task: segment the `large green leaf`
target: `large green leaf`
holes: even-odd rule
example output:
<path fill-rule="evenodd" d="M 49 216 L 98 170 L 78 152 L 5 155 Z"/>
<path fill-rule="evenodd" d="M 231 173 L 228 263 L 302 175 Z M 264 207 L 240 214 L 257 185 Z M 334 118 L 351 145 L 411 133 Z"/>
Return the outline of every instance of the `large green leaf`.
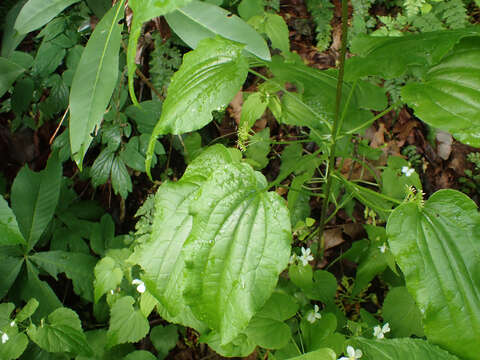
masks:
<path fill-rule="evenodd" d="M 456 356 L 450 354 L 446 351 L 424 340 L 407 338 L 401 339 L 385 339 L 379 340 L 360 338 L 354 338 L 348 342 L 356 349 L 360 349 L 366 359 L 402 360 L 459 360 Z"/>
<path fill-rule="evenodd" d="M 19 229 L 15 216 L 9 206 L 5 199 L 0 194 L 0 245 L 5 245 L 26 244 L 25 240 L 22 235 Z"/>
<path fill-rule="evenodd" d="M 455 45 L 462 38 L 472 36 L 480 36 L 480 26 L 456 30 L 447 30 L 417 34 L 410 34 L 399 37 L 360 36 L 355 39 L 352 44 L 351 51 L 359 56 L 351 58 L 346 62 L 345 75 L 346 80 L 351 80 L 370 75 L 378 75 L 388 79 L 397 77 L 403 75 L 409 69 L 415 69 L 422 70 L 439 62 Z"/>
<path fill-rule="evenodd" d="M 59 308 L 51 313 L 45 322 L 38 327 L 33 324 L 31 324 L 27 331 L 30 339 L 43 349 L 49 352 L 70 352 L 81 355 L 92 355 L 92 351 L 83 332 L 80 320 L 78 316 L 74 311 L 67 308 Z"/>
<path fill-rule="evenodd" d="M 470 37 L 462 40 L 458 46 L 437 65 L 429 69 L 423 82 L 407 84 L 402 90 L 402 99 L 415 110 L 415 114 L 421 119 L 432 126 L 452 133 L 457 140 L 475 147 L 480 147 L 480 37 Z"/>
<path fill-rule="evenodd" d="M 15 253 L 9 254 L 6 249 L 0 247 L 0 273 L 5 275 L 0 277 L 0 298 L 3 298 L 5 296 L 17 277 L 22 267 L 23 261 L 24 260 L 20 253 Z"/>
<path fill-rule="evenodd" d="M 217 37 L 204 39 L 195 50 L 185 55 L 182 65 L 172 78 L 168 91 L 168 96 L 164 103 L 161 117 L 154 130 L 148 147 L 146 165 L 148 174 L 150 174 L 150 166 L 157 136 L 169 133 L 180 134 L 200 129 L 212 120 L 212 111 L 223 109 L 240 89 L 247 76 L 248 64 L 246 60 L 241 54 L 243 46 L 228 40 Z"/>
<path fill-rule="evenodd" d="M 9 89 L 13 83 L 25 70 L 23 67 L 5 58 L 0 57 L 0 97 L 4 95 Z"/>
<path fill-rule="evenodd" d="M 149 328 L 149 323 L 145 316 L 141 312 L 140 310 L 135 310 L 133 306 L 135 302 L 133 298 L 129 296 L 127 296 L 117 300 L 112 306 L 111 311 L 110 326 L 107 334 L 108 342 L 108 349 L 115 345 L 130 342 L 137 342 L 147 335 Z"/>
<path fill-rule="evenodd" d="M 275 193 L 266 192 L 267 183 L 264 177 L 246 164 L 228 164 L 213 172 L 209 179 L 203 185 L 191 208 L 194 219 L 191 233 L 184 246 L 187 284 L 184 296 L 196 316 L 220 334 L 222 345 L 232 341 L 246 326 L 255 313 L 261 309 L 272 293 L 280 273 L 286 267 L 290 254 L 291 231 L 288 211 L 284 200 Z"/>
<path fill-rule="evenodd" d="M 94 288 L 94 300 L 96 304 L 101 297 L 101 296 L 111 290 L 114 290 L 120 283 L 123 277 L 123 272 L 120 266 L 116 262 L 113 258 L 107 256 L 101 259 L 96 265 L 94 271 L 95 275 Z"/>
<path fill-rule="evenodd" d="M 133 19 L 131 24 L 127 55 L 128 75 L 128 79 L 130 95 L 134 103 L 138 106 L 138 103 L 134 91 L 134 85 L 133 80 L 136 67 L 135 61 L 138 39 L 141 33 L 143 23 L 148 21 L 153 18 L 161 16 L 171 12 L 189 3 L 192 0 L 169 0 L 165 1 L 149 0 L 130 0 L 129 5 L 133 12 Z"/>
<path fill-rule="evenodd" d="M 25 34 L 41 27 L 51 20 L 67 7 L 79 1 L 80 0 L 29 0 L 23 7 L 15 22 L 15 29 L 21 34 Z"/>
<path fill-rule="evenodd" d="M 81 169 L 84 156 L 92 140 L 92 134 L 100 125 L 105 110 L 109 102 L 117 82 L 119 61 L 119 50 L 121 42 L 121 33 L 123 25 L 118 22 L 122 18 L 124 0 L 122 0 L 106 14 L 97 25 L 89 40 L 78 65 L 74 76 L 69 100 L 71 117 L 69 130 L 72 155 L 77 164 Z"/>
<path fill-rule="evenodd" d="M 424 314 L 423 324 L 426 336 L 432 342 L 466 359 L 478 359 L 478 341 L 480 334 L 480 215 L 474 202 L 464 194 L 453 190 L 441 190 L 432 195 L 423 207 L 411 202 L 399 206 L 389 217 L 387 227 L 390 247 L 405 277 L 407 288 Z"/>
<path fill-rule="evenodd" d="M 131 261 L 140 265 L 145 271 L 143 278 L 147 288 L 173 317 L 184 311 L 186 306 L 182 297 L 183 288 L 182 283 L 182 275 L 184 267 L 184 256 L 181 251 L 184 243 L 190 233 L 192 224 L 192 216 L 188 210 L 199 187 L 213 171 L 216 168 L 235 161 L 230 152 L 220 144 L 209 148 L 197 157 L 189 166 L 185 174 L 179 182 L 162 184 L 155 197 L 155 216 L 153 224 L 153 229 L 150 239 L 136 249 Z"/>
<path fill-rule="evenodd" d="M 19 34 L 14 28 L 14 24 L 19 13 L 26 1 L 27 0 L 23 0 L 18 2 L 10 9 L 5 18 L 4 22 L 3 33 L 1 43 L 0 56 L 7 58 L 11 57 L 10 56 L 26 35 L 24 34 Z"/>
<path fill-rule="evenodd" d="M 21 169 L 13 183 L 11 193 L 11 201 L 12 209 L 16 217 L 20 229 L 30 249 L 35 245 L 46 228 L 52 218 L 59 199 L 62 176 L 62 166 L 56 154 L 53 154 L 49 160 L 45 169 L 39 172 L 33 172 L 26 166 Z"/>
<path fill-rule="evenodd" d="M 89 301 L 93 301 L 93 272 L 96 261 L 95 257 L 81 253 L 77 253 L 61 251 L 51 251 L 47 252 L 39 252 L 29 257 L 32 261 L 47 272 L 56 279 L 59 273 L 64 273 L 73 283 L 75 293 Z"/>
<path fill-rule="evenodd" d="M 334 360 L 336 359 L 336 355 L 334 351 L 328 348 L 322 348 L 324 349 L 320 349 L 310 352 L 304 354 L 296 357 L 291 358 L 288 360 Z"/>
<path fill-rule="evenodd" d="M 166 16 L 166 19 L 170 26 L 190 47 L 195 48 L 203 39 L 217 35 L 246 45 L 245 50 L 261 59 L 270 61 L 270 53 L 267 45 L 264 39 L 249 25 L 240 18 L 230 12 L 215 5 L 204 2 L 194 0 L 186 6 Z"/>

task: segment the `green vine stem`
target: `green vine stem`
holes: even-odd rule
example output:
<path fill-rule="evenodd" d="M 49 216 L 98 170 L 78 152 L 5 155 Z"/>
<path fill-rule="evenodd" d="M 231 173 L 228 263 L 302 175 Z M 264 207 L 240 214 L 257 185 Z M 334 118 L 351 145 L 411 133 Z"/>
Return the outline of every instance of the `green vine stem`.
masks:
<path fill-rule="evenodd" d="M 327 164 L 326 175 L 325 197 L 322 204 L 320 221 L 318 231 L 319 237 L 321 242 L 320 249 L 324 249 L 322 245 L 324 243 L 323 236 L 324 230 L 325 228 L 332 184 L 332 169 L 334 166 L 336 145 L 340 119 L 342 92 L 344 73 L 346 55 L 348 28 L 348 0 L 342 0 L 342 25 L 341 46 L 339 67 L 336 94 L 336 103 L 334 120 L 331 135 L 331 143 L 329 157 Z M 319 251 L 319 254 L 323 254 L 323 251 Z"/>

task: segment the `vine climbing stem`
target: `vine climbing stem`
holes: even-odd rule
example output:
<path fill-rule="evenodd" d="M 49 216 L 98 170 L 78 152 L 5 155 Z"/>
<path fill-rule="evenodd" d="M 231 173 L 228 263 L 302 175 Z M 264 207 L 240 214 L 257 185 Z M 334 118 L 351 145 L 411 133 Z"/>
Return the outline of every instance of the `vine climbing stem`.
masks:
<path fill-rule="evenodd" d="M 318 237 L 321 242 L 318 253 L 319 257 L 323 257 L 324 231 L 328 212 L 328 208 L 332 183 L 332 168 L 334 168 L 336 144 L 339 125 L 340 122 L 342 93 L 345 64 L 348 33 L 348 0 L 342 0 L 342 26 L 341 45 L 336 93 L 336 102 L 334 119 L 331 131 L 331 141 L 329 157 L 327 164 L 326 175 L 325 196 L 322 204 L 320 220 L 318 232 Z"/>

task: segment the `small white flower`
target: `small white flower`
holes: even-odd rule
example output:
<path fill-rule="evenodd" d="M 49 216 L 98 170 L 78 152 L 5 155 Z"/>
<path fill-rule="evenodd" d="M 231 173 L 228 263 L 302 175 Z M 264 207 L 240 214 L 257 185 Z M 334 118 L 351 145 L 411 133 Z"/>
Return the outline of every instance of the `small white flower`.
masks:
<path fill-rule="evenodd" d="M 310 248 L 305 249 L 303 246 L 301 249 L 302 254 L 298 259 L 302 262 L 303 266 L 304 266 L 308 265 L 309 261 L 315 260 L 314 259 L 314 257 L 312 256 Z"/>
<path fill-rule="evenodd" d="M 289 260 L 289 264 L 293 264 L 295 263 L 297 259 L 297 255 L 294 253 L 293 253 L 290 258 Z"/>
<path fill-rule="evenodd" d="M 110 291 L 111 296 L 112 295 L 114 295 L 114 291 L 112 288 Z"/>
<path fill-rule="evenodd" d="M 409 177 L 416 171 L 412 168 L 407 167 L 409 166 L 403 166 L 401 170 L 402 173 L 406 175 L 405 176 Z"/>
<path fill-rule="evenodd" d="M 139 279 L 134 279 L 132 282 L 133 285 L 138 285 L 136 289 L 139 293 L 143 293 L 147 290 L 146 289 L 144 282 Z"/>
<path fill-rule="evenodd" d="M 319 313 L 319 309 L 318 305 L 315 304 L 314 306 L 314 310 L 309 312 L 307 315 L 306 320 L 311 323 L 313 324 L 314 323 L 319 319 L 321 319 L 322 315 Z"/>
<path fill-rule="evenodd" d="M 10 323 L 10 327 L 14 327 L 15 325 L 15 321 L 13 321 Z"/>
<path fill-rule="evenodd" d="M 384 338 L 386 333 L 390 332 L 390 330 L 389 323 L 387 322 L 381 327 L 378 325 L 374 327 L 373 335 L 378 339 L 382 339 Z"/>
<path fill-rule="evenodd" d="M 359 359 L 361 358 L 363 354 L 361 350 L 357 349 L 357 350 L 355 349 L 351 346 L 347 346 L 347 350 L 346 352 L 348 356 L 349 357 L 345 357 L 345 356 L 338 359 L 339 360 L 354 360 Z"/>
<path fill-rule="evenodd" d="M 2 344 L 4 344 L 9 340 L 9 336 L 5 333 L 3 333 L 1 337 Z"/>
<path fill-rule="evenodd" d="M 387 247 L 386 243 L 383 243 L 383 245 L 378 247 L 381 253 L 385 253 L 387 249 Z"/>

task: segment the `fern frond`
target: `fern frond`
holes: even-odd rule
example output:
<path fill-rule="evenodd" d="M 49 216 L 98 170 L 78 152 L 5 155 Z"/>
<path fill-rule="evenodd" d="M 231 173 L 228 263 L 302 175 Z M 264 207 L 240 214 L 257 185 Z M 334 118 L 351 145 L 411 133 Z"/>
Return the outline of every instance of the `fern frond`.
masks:
<path fill-rule="evenodd" d="M 434 10 L 436 14 L 445 24 L 449 29 L 454 29 L 465 28 L 468 23 L 467 10 L 462 0 L 447 0 L 437 5 Z"/>
<path fill-rule="evenodd" d="M 308 11 L 309 11 L 316 26 L 316 33 L 317 47 L 319 51 L 323 51 L 327 49 L 331 42 L 331 32 L 332 28 L 330 24 L 333 16 L 333 4 L 328 0 L 306 0 L 306 4 Z"/>

